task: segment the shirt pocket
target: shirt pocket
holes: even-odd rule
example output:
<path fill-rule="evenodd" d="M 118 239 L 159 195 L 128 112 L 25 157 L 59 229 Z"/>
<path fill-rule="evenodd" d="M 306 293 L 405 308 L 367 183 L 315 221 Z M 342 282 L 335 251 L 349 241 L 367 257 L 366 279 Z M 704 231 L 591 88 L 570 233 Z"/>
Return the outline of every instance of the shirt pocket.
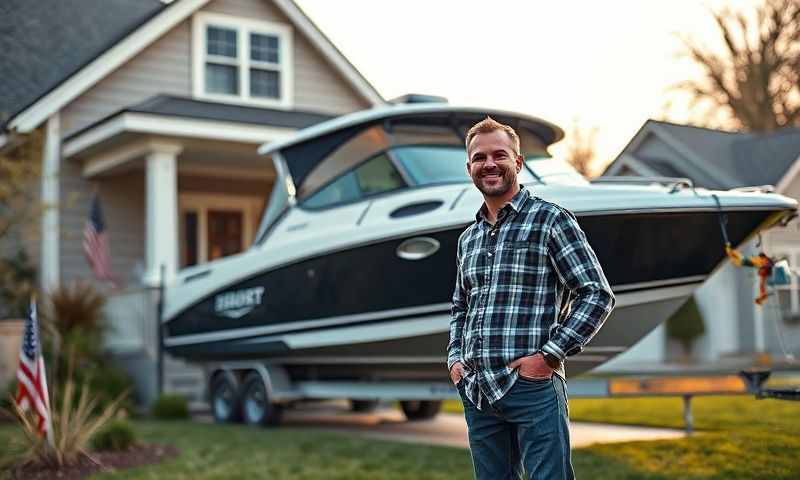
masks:
<path fill-rule="evenodd" d="M 501 266 L 501 278 L 507 279 L 510 288 L 525 296 L 528 301 L 537 302 L 540 296 L 542 283 L 546 280 L 549 273 L 546 251 L 538 242 L 526 240 L 503 242 L 503 262 Z"/>

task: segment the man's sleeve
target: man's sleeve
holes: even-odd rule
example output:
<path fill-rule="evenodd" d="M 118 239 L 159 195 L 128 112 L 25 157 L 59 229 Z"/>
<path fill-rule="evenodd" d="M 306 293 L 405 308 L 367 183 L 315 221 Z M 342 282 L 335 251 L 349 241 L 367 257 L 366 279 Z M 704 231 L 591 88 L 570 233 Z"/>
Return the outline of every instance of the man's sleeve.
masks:
<path fill-rule="evenodd" d="M 454 291 L 452 300 L 450 330 L 449 342 L 447 348 L 448 359 L 447 360 L 448 372 L 456 361 L 462 361 L 462 335 L 466 314 L 466 293 L 464 289 L 462 272 L 460 267 L 461 249 L 461 243 L 459 238 L 456 259 L 456 278 Z"/>
<path fill-rule="evenodd" d="M 561 359 L 579 353 L 601 327 L 613 308 L 615 299 L 597 258 L 575 218 L 571 213 L 561 209 L 550 230 L 550 237 L 548 243 L 548 255 L 560 280 L 571 293 L 573 297 L 568 315 L 551 333 L 549 341 L 542 347 L 543 351 L 550 353 Z"/>

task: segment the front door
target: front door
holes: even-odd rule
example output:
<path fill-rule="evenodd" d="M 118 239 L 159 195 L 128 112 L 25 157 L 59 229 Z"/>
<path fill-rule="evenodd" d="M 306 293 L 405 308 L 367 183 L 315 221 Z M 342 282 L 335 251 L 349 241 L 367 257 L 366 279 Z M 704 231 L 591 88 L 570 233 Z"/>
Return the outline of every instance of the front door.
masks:
<path fill-rule="evenodd" d="M 219 258 L 237 253 L 242 251 L 243 241 L 243 215 L 241 211 L 208 210 L 207 228 L 208 236 L 208 242 L 207 259 L 210 261 Z"/>

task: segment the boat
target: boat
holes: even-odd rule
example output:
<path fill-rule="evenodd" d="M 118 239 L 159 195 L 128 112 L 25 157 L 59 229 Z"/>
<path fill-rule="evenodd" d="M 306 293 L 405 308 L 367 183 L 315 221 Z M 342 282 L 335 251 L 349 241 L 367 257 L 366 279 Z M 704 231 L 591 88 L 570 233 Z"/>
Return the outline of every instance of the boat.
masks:
<path fill-rule="evenodd" d="M 263 145 L 258 152 L 273 163 L 277 178 L 253 245 L 242 253 L 182 270 L 165 292 L 163 310 L 164 348 L 172 355 L 196 362 L 257 361 L 282 366 L 293 380 L 445 380 L 447 374 L 445 365 L 458 236 L 474 219 L 483 199 L 466 174 L 464 139 L 468 127 L 488 116 L 514 127 L 520 136 L 526 165 L 518 178 L 534 195 L 567 208 L 575 214 L 606 273 L 617 299 L 615 311 L 584 351 L 566 361 L 567 376 L 583 374 L 628 349 L 673 314 L 725 259 L 722 229 L 735 247 L 763 230 L 787 222 L 795 213 L 798 203 L 783 196 L 752 191 L 710 191 L 694 187 L 684 179 L 639 179 L 635 182 L 589 183 L 566 163 L 549 155 L 547 147 L 563 138 L 563 130 L 547 121 L 521 113 L 433 103 L 394 105 L 348 114 L 300 131 L 292 139 Z"/>

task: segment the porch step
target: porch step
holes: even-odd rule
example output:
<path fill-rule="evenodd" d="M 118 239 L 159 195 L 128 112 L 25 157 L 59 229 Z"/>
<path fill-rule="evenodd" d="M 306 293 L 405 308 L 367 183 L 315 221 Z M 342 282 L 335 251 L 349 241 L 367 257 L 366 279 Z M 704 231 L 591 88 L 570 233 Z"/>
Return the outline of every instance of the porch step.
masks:
<path fill-rule="evenodd" d="M 170 394 L 178 394 L 184 396 L 192 404 L 198 402 L 205 402 L 206 378 L 204 369 L 198 365 L 189 363 L 182 360 L 173 358 L 167 355 L 164 359 L 164 392 Z"/>

